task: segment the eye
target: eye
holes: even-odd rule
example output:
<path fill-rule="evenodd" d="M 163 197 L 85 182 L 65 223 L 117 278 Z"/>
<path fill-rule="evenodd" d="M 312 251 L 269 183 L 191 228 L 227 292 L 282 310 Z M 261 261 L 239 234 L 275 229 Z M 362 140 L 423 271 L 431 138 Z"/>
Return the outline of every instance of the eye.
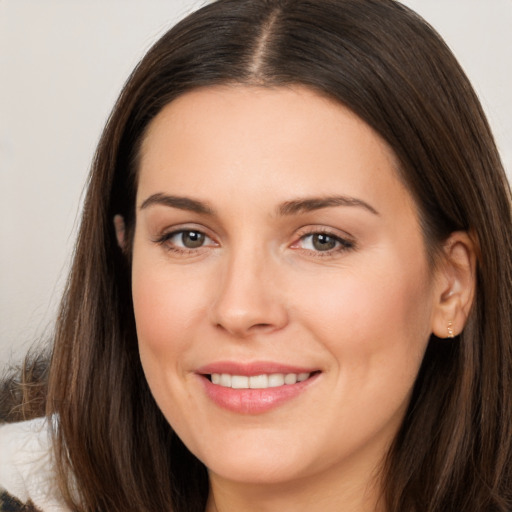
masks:
<path fill-rule="evenodd" d="M 175 234 L 168 240 L 178 246 L 190 249 L 194 249 L 200 247 L 204 244 L 206 238 L 205 234 L 198 231 L 182 231 Z"/>
<path fill-rule="evenodd" d="M 303 235 L 292 247 L 314 252 L 317 253 L 335 253 L 345 251 L 353 248 L 355 244 L 351 241 L 331 233 L 323 232 L 310 232 L 310 233 Z"/>
<path fill-rule="evenodd" d="M 339 242 L 335 237 L 322 233 L 317 233 L 303 237 L 303 248 L 320 251 L 328 251 L 333 249 L 338 246 Z"/>
<path fill-rule="evenodd" d="M 204 233 L 198 230 L 190 230 L 182 229 L 182 230 L 170 232 L 163 235 L 156 241 L 163 245 L 165 245 L 168 249 L 176 251 L 183 251 L 198 249 L 205 246 L 216 245 L 214 241 Z"/>

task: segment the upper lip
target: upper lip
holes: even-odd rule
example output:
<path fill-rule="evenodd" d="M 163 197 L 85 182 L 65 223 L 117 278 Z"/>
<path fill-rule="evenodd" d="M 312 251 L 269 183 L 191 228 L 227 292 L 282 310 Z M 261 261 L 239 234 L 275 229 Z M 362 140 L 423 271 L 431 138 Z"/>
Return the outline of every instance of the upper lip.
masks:
<path fill-rule="evenodd" d="M 217 374 L 227 374 L 234 375 L 253 376 L 265 374 L 278 374 L 276 373 L 288 374 L 311 373 L 319 370 L 317 368 L 302 366 L 296 366 L 274 362 L 259 361 L 247 363 L 228 361 L 220 361 L 208 364 L 197 369 L 196 373 L 204 375 Z"/>

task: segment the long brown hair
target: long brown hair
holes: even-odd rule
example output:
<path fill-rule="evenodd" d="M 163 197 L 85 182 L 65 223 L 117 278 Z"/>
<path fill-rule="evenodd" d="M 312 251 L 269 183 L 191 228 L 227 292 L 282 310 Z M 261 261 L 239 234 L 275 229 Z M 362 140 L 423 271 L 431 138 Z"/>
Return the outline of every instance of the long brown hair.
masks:
<path fill-rule="evenodd" d="M 300 83 L 349 107 L 380 134 L 399 158 L 401 176 L 417 203 L 428 250 L 433 262 L 440 245 L 453 230 L 467 230 L 478 247 L 476 300 L 463 333 L 451 342 L 431 338 L 404 423 L 391 448 L 384 467 L 385 499 L 388 511 L 503 511 L 512 509 L 512 227 L 510 190 L 487 122 L 478 100 L 460 66 L 438 35 L 418 16 L 394 0 L 219 0 L 192 14 L 164 35 L 145 56 L 128 80 L 106 126 L 93 163 L 72 270 L 60 312 L 50 371 L 47 414 L 60 416 L 55 436 L 56 459 L 64 495 L 74 511 L 204 511 L 208 490 L 207 470 L 184 446 L 166 422 L 151 396 L 139 361 L 131 298 L 129 249 L 124 255 L 116 244 L 112 220 L 117 213 L 124 215 L 129 237 L 133 231 L 138 151 L 148 125 L 165 104 L 189 90 L 218 84 L 237 83 L 271 87 Z"/>

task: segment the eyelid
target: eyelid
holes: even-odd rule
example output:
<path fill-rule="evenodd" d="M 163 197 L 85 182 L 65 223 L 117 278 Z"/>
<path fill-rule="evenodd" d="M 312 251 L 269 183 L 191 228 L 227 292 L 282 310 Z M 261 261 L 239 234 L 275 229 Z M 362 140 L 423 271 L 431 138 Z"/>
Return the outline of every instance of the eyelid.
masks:
<path fill-rule="evenodd" d="M 305 226 L 297 232 L 295 241 L 289 246 L 294 249 L 306 251 L 318 257 L 326 257 L 356 249 L 356 242 L 354 237 L 345 232 L 341 231 L 337 229 L 324 226 Z M 311 237 L 315 235 L 324 235 L 332 238 L 339 244 L 335 248 L 323 251 L 311 249 L 306 249 L 299 246 L 300 242 L 309 237 Z"/>
<path fill-rule="evenodd" d="M 215 247 L 219 245 L 210 231 L 203 226 L 192 224 L 184 224 L 170 227 L 164 230 L 153 238 L 153 242 L 162 246 L 171 252 L 180 253 L 195 253 L 209 247 Z M 203 234 L 209 242 L 206 243 L 196 248 L 191 248 L 183 247 L 170 242 L 173 237 L 186 232 L 194 232 Z"/>
<path fill-rule="evenodd" d="M 289 247 L 295 250 L 303 251 L 316 257 L 333 257 L 356 248 L 356 242 L 354 237 L 345 232 L 335 228 L 323 226 L 308 225 L 300 228 L 295 234 L 294 241 Z M 197 254 L 201 251 L 213 247 L 218 247 L 220 244 L 210 230 L 201 225 L 193 224 L 184 224 L 169 227 L 154 237 L 153 242 L 162 246 L 169 251 L 174 253 L 189 254 Z M 336 244 L 334 248 L 323 250 L 318 250 L 301 247 L 301 242 L 315 235 L 325 235 L 335 240 Z M 204 244 L 197 247 L 191 247 L 181 246 L 171 242 L 173 237 L 186 232 L 194 232 L 201 233 L 206 239 Z"/>
<path fill-rule="evenodd" d="M 201 246 L 205 246 L 212 245 L 205 242 L 208 240 L 213 241 L 209 236 L 202 232 L 198 230 L 184 229 L 176 231 L 174 231 L 169 233 L 165 235 L 165 239 L 170 240 L 181 235 L 183 235 L 187 233 L 194 233 L 199 234 L 204 236 L 204 239 L 205 243 Z M 187 248 L 190 249 L 192 248 Z"/>

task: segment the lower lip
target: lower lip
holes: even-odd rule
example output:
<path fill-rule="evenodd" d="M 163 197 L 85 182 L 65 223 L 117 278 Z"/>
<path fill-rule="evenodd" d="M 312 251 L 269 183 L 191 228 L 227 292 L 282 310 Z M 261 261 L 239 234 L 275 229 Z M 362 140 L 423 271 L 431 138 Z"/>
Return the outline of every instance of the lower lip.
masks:
<path fill-rule="evenodd" d="M 304 392 L 318 378 L 319 374 L 314 374 L 306 380 L 290 385 L 283 385 L 278 387 L 262 389 L 235 389 L 214 384 L 204 375 L 199 375 L 202 381 L 207 395 L 214 403 L 220 407 L 239 414 L 261 414 L 277 407 L 295 398 Z"/>

